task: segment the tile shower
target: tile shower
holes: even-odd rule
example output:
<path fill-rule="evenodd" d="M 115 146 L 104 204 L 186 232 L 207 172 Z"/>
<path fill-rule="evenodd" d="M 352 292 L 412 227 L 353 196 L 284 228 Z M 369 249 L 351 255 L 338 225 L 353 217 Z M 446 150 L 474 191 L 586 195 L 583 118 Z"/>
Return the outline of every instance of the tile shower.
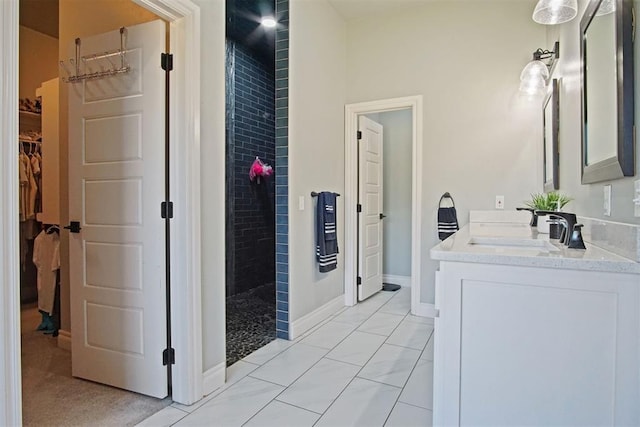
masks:
<path fill-rule="evenodd" d="M 251 182 L 249 178 L 249 169 L 257 155 L 263 162 L 273 165 L 275 158 L 275 87 L 274 62 L 257 55 L 248 47 L 239 42 L 228 39 L 226 43 L 226 192 L 227 196 L 226 253 L 226 274 L 227 365 L 231 364 L 274 339 L 276 335 L 275 266 L 275 181 L 274 176 Z"/>

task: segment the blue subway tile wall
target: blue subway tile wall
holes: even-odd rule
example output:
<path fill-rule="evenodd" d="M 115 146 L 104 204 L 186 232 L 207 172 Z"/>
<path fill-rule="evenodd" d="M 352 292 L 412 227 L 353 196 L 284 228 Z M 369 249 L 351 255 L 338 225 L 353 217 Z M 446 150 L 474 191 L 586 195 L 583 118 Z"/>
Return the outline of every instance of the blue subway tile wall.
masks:
<path fill-rule="evenodd" d="M 269 283 L 273 284 L 275 279 L 275 183 L 273 178 L 261 179 L 260 183 L 249 181 L 249 170 L 257 155 L 266 163 L 274 165 L 275 159 L 275 73 L 274 66 L 257 57 L 249 47 L 231 40 L 227 40 L 227 120 L 227 192 L 229 203 L 227 214 L 228 243 L 227 260 L 227 297 Z"/>
<path fill-rule="evenodd" d="M 289 340 L 289 285 L 288 242 L 288 135 L 288 92 L 289 38 L 289 0 L 276 0 L 276 15 L 278 19 L 278 26 L 276 32 L 275 94 L 276 166 L 276 192 L 277 196 L 276 205 L 276 267 L 277 271 L 276 280 L 276 308 L 277 312 L 276 329 L 276 337 Z"/>

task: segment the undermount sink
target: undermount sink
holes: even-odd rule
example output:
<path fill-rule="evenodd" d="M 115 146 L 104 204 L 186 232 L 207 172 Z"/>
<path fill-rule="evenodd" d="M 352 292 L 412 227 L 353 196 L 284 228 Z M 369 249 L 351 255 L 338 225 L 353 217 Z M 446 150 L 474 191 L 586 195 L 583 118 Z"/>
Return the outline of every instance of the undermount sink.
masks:
<path fill-rule="evenodd" d="M 526 249 L 550 252 L 560 251 L 561 250 L 546 240 L 526 238 L 491 237 L 477 237 L 471 237 L 467 244 L 485 248 L 512 249 Z"/>

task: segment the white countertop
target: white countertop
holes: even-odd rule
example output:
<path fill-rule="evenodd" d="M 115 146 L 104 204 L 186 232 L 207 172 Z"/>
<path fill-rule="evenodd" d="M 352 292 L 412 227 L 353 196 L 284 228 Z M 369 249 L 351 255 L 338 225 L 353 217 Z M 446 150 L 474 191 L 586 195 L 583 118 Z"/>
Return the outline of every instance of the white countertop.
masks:
<path fill-rule="evenodd" d="M 465 226 L 452 236 L 431 249 L 430 254 L 432 259 L 440 261 L 448 261 L 552 268 L 636 274 L 640 274 L 640 263 L 620 256 L 585 241 L 586 250 L 576 249 L 569 249 L 554 239 L 549 239 L 549 234 L 539 234 L 527 224 L 507 223 L 472 223 Z M 537 243 L 541 247 L 534 247 Z"/>

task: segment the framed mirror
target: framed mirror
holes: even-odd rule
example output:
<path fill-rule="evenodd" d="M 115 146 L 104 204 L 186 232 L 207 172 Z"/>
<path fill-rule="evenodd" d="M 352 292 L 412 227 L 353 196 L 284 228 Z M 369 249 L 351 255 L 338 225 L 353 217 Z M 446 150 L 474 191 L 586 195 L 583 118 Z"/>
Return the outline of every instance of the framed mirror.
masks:
<path fill-rule="evenodd" d="M 550 90 L 543 103 L 543 176 L 544 192 L 559 190 L 559 92 L 559 83 L 558 79 L 553 79 Z"/>
<path fill-rule="evenodd" d="M 633 33 L 632 0 L 590 0 L 581 22 L 582 131 L 582 184 L 615 179 L 635 175 L 634 157 L 634 108 Z"/>

